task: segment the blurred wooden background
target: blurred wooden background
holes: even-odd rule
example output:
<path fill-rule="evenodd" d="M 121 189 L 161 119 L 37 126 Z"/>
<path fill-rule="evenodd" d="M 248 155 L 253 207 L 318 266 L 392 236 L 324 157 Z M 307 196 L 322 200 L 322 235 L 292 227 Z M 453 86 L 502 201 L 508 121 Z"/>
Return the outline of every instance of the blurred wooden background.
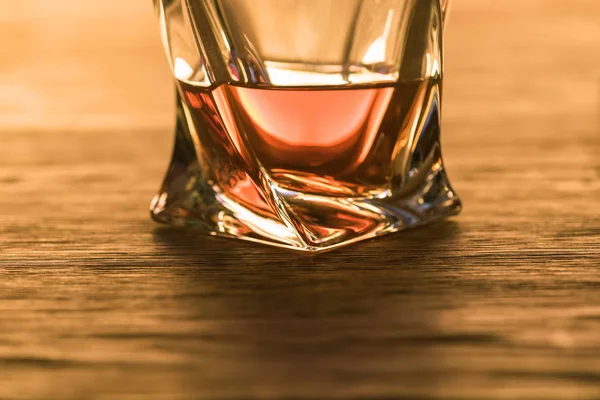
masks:
<path fill-rule="evenodd" d="M 170 156 L 174 115 L 172 87 L 150 1 L 0 0 L 0 377 L 0 399 L 435 399 L 599 399 L 600 387 L 600 3 L 596 0 L 454 0 L 447 32 L 443 143 L 450 176 L 465 205 L 464 213 L 448 222 L 388 237 L 315 257 L 299 257 L 284 251 L 156 227 L 148 218 L 147 206 L 161 180 Z"/>

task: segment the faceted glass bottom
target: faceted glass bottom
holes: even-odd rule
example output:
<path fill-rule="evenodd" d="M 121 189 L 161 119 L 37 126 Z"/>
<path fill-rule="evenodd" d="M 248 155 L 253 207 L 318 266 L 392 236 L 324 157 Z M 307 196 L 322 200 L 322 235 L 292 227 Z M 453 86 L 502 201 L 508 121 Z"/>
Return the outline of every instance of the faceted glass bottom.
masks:
<path fill-rule="evenodd" d="M 151 203 L 151 215 L 158 222 L 195 228 L 207 234 L 236 238 L 304 251 L 322 251 L 426 223 L 458 213 L 462 205 L 449 184 L 442 162 L 439 139 L 439 83 L 431 78 L 413 82 L 346 89 L 321 89 L 273 90 L 222 85 L 207 91 L 178 81 L 178 120 L 175 146 L 171 164 L 161 190 Z"/>

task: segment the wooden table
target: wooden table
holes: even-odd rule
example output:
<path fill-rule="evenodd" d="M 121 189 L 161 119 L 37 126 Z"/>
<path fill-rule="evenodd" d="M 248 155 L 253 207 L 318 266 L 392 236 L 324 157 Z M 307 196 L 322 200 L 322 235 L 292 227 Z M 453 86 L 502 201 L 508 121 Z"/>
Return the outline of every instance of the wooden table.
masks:
<path fill-rule="evenodd" d="M 443 141 L 448 170 L 465 206 L 463 213 L 450 221 L 312 257 L 160 227 L 149 221 L 147 206 L 162 178 L 172 149 L 173 93 L 150 1 L 96 2 L 9 0 L 0 17 L 0 399 L 23 399 L 600 399 L 600 3 L 596 0 L 455 0 L 448 28 Z"/>

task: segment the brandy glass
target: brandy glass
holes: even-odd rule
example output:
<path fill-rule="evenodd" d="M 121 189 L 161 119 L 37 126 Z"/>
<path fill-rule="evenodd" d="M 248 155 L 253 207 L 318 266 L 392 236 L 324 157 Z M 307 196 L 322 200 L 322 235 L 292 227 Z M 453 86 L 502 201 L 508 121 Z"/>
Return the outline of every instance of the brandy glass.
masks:
<path fill-rule="evenodd" d="M 254 241 L 306 251 L 321 251 L 429 222 L 458 213 L 462 204 L 448 182 L 440 151 L 440 112 L 443 63 L 442 39 L 447 0 L 154 0 L 160 23 L 162 37 L 177 87 L 177 123 L 174 153 L 162 187 L 150 205 L 152 218 L 163 223 L 196 227 L 205 233 Z"/>

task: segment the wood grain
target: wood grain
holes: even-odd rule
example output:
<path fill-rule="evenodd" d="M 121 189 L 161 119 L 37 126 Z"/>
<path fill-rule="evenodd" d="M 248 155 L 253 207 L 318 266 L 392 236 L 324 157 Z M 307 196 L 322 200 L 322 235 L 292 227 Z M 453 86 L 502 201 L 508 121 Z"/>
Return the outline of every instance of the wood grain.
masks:
<path fill-rule="evenodd" d="M 162 178 L 171 150 L 173 113 L 171 84 L 150 5 L 147 1 L 85 3 L 69 1 L 24 0 L 10 3 L 0 22 L 0 136 L 0 399 L 600 399 L 600 58 L 600 4 L 595 0 L 464 0 L 454 2 L 448 28 L 443 137 L 445 156 L 452 181 L 465 203 L 464 213 L 448 222 L 379 239 L 323 255 L 308 256 L 156 226 L 148 218 L 147 205 Z"/>

